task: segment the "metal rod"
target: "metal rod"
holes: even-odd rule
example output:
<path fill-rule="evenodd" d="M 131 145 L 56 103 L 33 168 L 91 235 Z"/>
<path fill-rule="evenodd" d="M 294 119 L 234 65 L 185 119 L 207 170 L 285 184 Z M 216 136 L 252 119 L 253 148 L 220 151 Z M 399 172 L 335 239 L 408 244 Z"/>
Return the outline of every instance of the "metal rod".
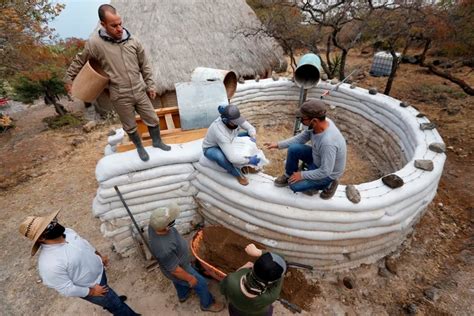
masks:
<path fill-rule="evenodd" d="M 290 266 L 302 268 L 310 270 L 313 270 L 313 267 L 309 265 L 293 262 L 286 262 L 287 266 Z"/>
<path fill-rule="evenodd" d="M 149 251 L 152 256 L 158 261 L 151 249 L 149 244 L 147 240 L 145 238 L 140 227 L 139 226 L 130 210 L 123 197 L 120 191 L 117 186 L 114 186 L 114 188 L 118 195 L 128 214 L 132 221 L 134 225 L 141 237 L 145 245 Z"/>
<path fill-rule="evenodd" d="M 299 306 L 286 300 L 282 298 L 278 298 L 277 300 L 281 302 L 280 303 L 288 308 L 293 312 L 297 313 L 301 313 L 302 312 L 302 308 Z"/>
<path fill-rule="evenodd" d="M 303 85 L 300 88 L 300 93 L 299 100 L 298 109 L 300 109 L 305 100 L 305 89 Z M 301 119 L 300 117 L 296 117 L 294 127 L 293 135 L 295 135 L 300 131 L 301 123 Z"/>

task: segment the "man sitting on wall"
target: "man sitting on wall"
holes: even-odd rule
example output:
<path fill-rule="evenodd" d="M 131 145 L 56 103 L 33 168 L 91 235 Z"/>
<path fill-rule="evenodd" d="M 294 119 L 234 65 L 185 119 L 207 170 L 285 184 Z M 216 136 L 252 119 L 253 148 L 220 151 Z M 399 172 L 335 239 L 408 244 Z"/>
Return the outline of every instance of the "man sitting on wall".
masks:
<path fill-rule="evenodd" d="M 256 143 L 256 130 L 245 118 L 241 116 L 237 106 L 231 104 L 226 106 L 219 106 L 218 109 L 220 116 L 209 127 L 203 142 L 203 146 L 204 156 L 210 160 L 215 162 L 236 178 L 241 185 L 248 185 L 248 179 L 242 173 L 239 167 L 248 164 L 257 166 L 261 160 L 256 155 L 249 157 L 242 157 L 233 147 L 233 141 L 236 136 L 249 136 L 252 141 Z M 239 133 L 238 127 L 245 129 L 247 133 Z"/>
<path fill-rule="evenodd" d="M 333 121 L 326 118 L 327 105 L 322 101 L 313 99 L 305 102 L 300 108 L 301 120 L 308 129 L 293 137 L 279 142 L 265 143 L 266 149 L 279 149 L 288 148 L 285 170 L 285 174 L 278 177 L 274 182 L 275 186 L 282 187 L 289 185 L 294 192 L 304 192 L 307 194 L 312 195 L 319 190 L 324 190 L 319 196 L 324 199 L 329 199 L 333 197 L 338 185 L 338 180 L 342 175 L 344 171 L 346 163 L 346 143 L 343 136 Z M 301 159 L 306 165 L 308 170 L 303 171 L 299 171 L 299 162 Z M 311 140 L 311 146 L 305 144 Z"/>

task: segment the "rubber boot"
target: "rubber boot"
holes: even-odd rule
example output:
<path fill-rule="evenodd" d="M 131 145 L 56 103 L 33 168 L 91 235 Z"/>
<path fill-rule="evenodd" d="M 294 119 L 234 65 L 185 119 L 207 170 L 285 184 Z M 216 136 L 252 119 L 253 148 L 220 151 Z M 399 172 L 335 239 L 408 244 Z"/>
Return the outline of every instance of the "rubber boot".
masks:
<path fill-rule="evenodd" d="M 152 141 L 153 147 L 162 149 L 162 150 L 166 151 L 170 151 L 171 149 L 171 147 L 163 143 L 161 139 L 160 133 L 160 129 L 159 125 L 158 125 L 154 127 L 148 126 L 149 133 L 152 139 Z"/>
<path fill-rule="evenodd" d="M 142 144 L 140 136 L 136 130 L 134 133 L 128 134 L 130 139 L 131 139 L 135 146 L 136 146 L 137 150 L 139 156 L 142 161 L 147 161 L 149 160 L 149 156 Z"/>

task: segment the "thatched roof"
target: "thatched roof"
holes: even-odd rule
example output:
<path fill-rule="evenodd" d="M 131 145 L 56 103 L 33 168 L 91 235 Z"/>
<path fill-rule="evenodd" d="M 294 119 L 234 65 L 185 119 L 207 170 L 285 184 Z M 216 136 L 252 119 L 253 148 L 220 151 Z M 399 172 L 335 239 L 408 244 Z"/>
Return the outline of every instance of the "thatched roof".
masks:
<path fill-rule="evenodd" d="M 196 67 L 204 67 L 233 70 L 240 76 L 252 76 L 256 74 L 264 74 L 266 70 L 279 66 L 280 62 L 284 62 L 282 49 L 273 39 L 260 37 L 246 37 L 237 33 L 244 28 L 254 27 L 260 23 L 252 9 L 246 4 L 245 0 L 148 0 L 144 1 L 112 0 L 111 4 L 116 7 L 123 20 L 123 24 L 132 34 L 140 39 L 150 57 L 159 94 L 169 91 L 173 91 L 175 82 L 190 81 L 191 74 Z"/>

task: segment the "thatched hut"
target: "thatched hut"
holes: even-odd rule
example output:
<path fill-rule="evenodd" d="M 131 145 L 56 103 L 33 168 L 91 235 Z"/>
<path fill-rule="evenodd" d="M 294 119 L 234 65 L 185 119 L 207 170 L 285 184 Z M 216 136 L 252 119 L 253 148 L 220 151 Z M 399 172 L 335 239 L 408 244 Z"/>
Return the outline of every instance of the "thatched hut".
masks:
<path fill-rule="evenodd" d="M 174 83 L 190 81 L 193 70 L 197 67 L 203 67 L 233 70 L 239 76 L 246 78 L 252 78 L 258 74 L 262 78 L 268 77 L 271 73 L 272 69 L 279 68 L 285 63 L 282 50 L 273 39 L 266 37 L 244 36 L 241 32 L 245 29 L 259 27 L 260 23 L 252 9 L 246 4 L 245 0 L 216 0 L 212 1 L 200 0 L 148 0 L 144 1 L 112 0 L 111 4 L 116 7 L 123 20 L 124 26 L 135 36 L 141 40 L 152 62 L 159 97 L 154 107 L 177 106 Z"/>

